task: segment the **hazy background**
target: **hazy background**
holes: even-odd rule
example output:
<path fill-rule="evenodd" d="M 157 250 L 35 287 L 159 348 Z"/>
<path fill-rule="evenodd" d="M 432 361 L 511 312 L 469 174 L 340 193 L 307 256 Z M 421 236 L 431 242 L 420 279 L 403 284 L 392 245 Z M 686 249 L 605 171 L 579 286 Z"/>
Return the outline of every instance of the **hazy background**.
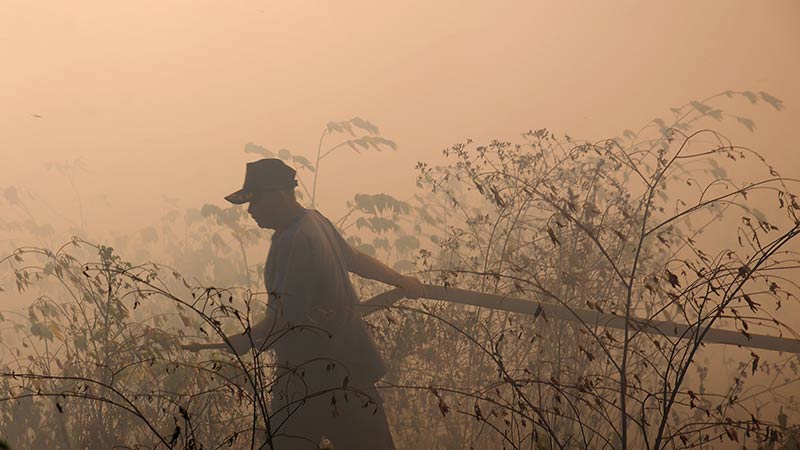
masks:
<path fill-rule="evenodd" d="M 764 91 L 784 101 L 780 113 L 762 101 L 753 106 L 740 97 L 713 102 L 714 107 L 755 120 L 755 134 L 733 121 L 714 126 L 738 144 L 758 149 L 784 176 L 800 178 L 798 139 L 800 123 L 800 1 L 683 0 L 679 1 L 497 1 L 441 0 L 390 2 L 369 1 L 159 0 L 57 0 L 42 2 L 0 0 L 0 196 L 10 186 L 37 197 L 31 204 L 49 205 L 49 213 L 36 219 L 61 231 L 84 221 L 89 240 L 105 240 L 109 235 L 129 233 L 158 221 L 169 207 L 166 196 L 185 208 L 224 203 L 222 197 L 241 187 L 245 163 L 258 157 L 242 151 L 248 141 L 276 150 L 286 148 L 313 161 L 318 139 L 327 122 L 362 117 L 379 126 L 383 136 L 398 142 L 398 151 L 354 153 L 345 148 L 324 161 L 319 186 L 319 209 L 336 219 L 354 193 L 388 193 L 404 199 L 414 192 L 416 161 L 442 162 L 441 150 L 469 137 L 481 143 L 493 138 L 518 140 L 520 132 L 543 127 L 581 139 L 602 139 L 621 135 L 623 129 L 637 129 L 655 117 L 670 117 L 669 108 L 728 90 Z M 47 166 L 77 163 L 81 168 L 71 180 Z M 742 355 L 736 349 L 709 347 L 715 360 Z M 800 316 L 783 309 L 787 324 Z"/>
<path fill-rule="evenodd" d="M 669 108 L 728 89 L 765 91 L 785 101 L 782 113 L 762 103 L 753 107 L 741 99 L 715 105 L 756 120 L 755 135 L 740 127 L 720 127 L 738 143 L 759 149 L 789 176 L 800 176 L 796 131 L 800 121 L 800 1 L 577 2 L 573 1 L 440 1 L 383 2 L 367 1 L 61 1 L 39 2 L 0 0 L 0 188 L 13 185 L 40 195 L 69 220 L 79 221 L 76 195 L 66 179 L 44 165 L 80 159 L 87 171 L 74 183 L 83 200 L 88 230 L 93 234 L 144 226 L 164 212 L 162 193 L 179 200 L 184 207 L 223 202 L 220 197 L 241 186 L 245 162 L 256 158 L 241 151 L 247 141 L 312 157 L 325 123 L 359 115 L 379 125 L 383 135 L 398 142 L 398 152 L 355 154 L 346 149 L 325 161 L 320 182 L 320 209 L 334 217 L 355 192 L 388 192 L 402 197 L 412 192 L 416 160 L 440 161 L 440 149 L 464 139 L 514 138 L 527 129 L 544 127 L 582 139 L 611 137 L 669 112 Z"/>

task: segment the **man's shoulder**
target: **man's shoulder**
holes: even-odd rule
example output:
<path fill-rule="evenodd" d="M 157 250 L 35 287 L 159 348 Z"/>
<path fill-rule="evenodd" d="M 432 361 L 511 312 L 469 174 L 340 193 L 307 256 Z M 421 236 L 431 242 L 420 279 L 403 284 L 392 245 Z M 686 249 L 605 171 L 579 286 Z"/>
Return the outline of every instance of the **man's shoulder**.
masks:
<path fill-rule="evenodd" d="M 311 219 L 314 220 L 320 220 L 325 222 L 330 223 L 330 220 L 323 214 L 319 211 L 315 209 L 306 208 L 306 212 L 307 211 L 306 217 Z"/>
<path fill-rule="evenodd" d="M 331 233 L 338 233 L 338 231 L 331 221 L 321 213 L 314 209 L 306 209 L 306 213 L 292 228 L 287 230 L 273 241 L 273 245 L 277 243 L 280 245 L 307 245 L 313 247 L 317 241 L 328 239 Z"/>
<path fill-rule="evenodd" d="M 307 212 L 304 217 L 298 231 L 308 235 L 321 236 L 326 230 L 337 230 L 330 220 L 320 212 L 314 209 L 307 209 Z"/>

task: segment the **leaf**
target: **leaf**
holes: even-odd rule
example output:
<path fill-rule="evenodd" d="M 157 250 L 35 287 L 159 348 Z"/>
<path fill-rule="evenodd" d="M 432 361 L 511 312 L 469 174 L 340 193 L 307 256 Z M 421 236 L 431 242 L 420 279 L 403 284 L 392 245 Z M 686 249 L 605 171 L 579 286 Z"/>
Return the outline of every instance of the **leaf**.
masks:
<path fill-rule="evenodd" d="M 355 117 L 350 120 L 350 123 L 357 127 L 362 129 L 374 135 L 379 135 L 380 133 L 378 128 L 374 124 L 359 117 Z"/>
<path fill-rule="evenodd" d="M 36 322 L 32 324 L 30 330 L 32 335 L 36 336 L 42 339 L 53 341 L 54 339 L 53 333 L 45 326 L 40 322 Z"/>
<path fill-rule="evenodd" d="M 738 331 L 743 334 L 746 338 L 748 341 L 752 339 L 752 336 L 746 331 L 747 330 L 741 329 Z"/>
<path fill-rule="evenodd" d="M 725 427 L 725 432 L 729 439 L 738 443 L 739 441 L 738 435 L 735 429 L 733 429 Z"/>
<path fill-rule="evenodd" d="M 334 132 L 343 132 L 344 130 L 339 123 L 335 122 L 329 122 L 327 125 L 326 130 L 330 135 Z"/>
<path fill-rule="evenodd" d="M 344 130 L 349 134 L 354 137 L 356 136 L 350 123 L 348 122 L 340 122 L 339 125 L 341 125 Z"/>
<path fill-rule="evenodd" d="M 229 250 L 230 248 L 229 246 L 218 233 L 214 233 L 211 239 L 213 244 L 214 244 L 224 250 Z"/>
<path fill-rule="evenodd" d="M 280 149 L 278 152 L 278 157 L 283 160 L 290 160 L 292 156 L 291 157 L 291 153 L 287 150 L 289 149 Z"/>
<path fill-rule="evenodd" d="M 748 130 L 752 132 L 755 131 L 756 127 L 753 120 L 743 117 L 737 117 L 737 121 L 741 124 L 745 126 Z"/>
<path fill-rule="evenodd" d="M 490 186 L 490 191 L 492 192 L 495 203 L 503 209 L 506 205 L 505 201 L 502 198 L 498 191 L 494 186 Z"/>
<path fill-rule="evenodd" d="M 667 281 L 671 284 L 673 288 L 680 288 L 681 286 L 678 279 L 677 275 L 668 270 L 666 270 L 667 277 Z"/>
<path fill-rule="evenodd" d="M 356 249 L 371 256 L 375 256 L 376 252 L 375 247 L 370 244 L 361 244 L 356 247 Z"/>
<path fill-rule="evenodd" d="M 393 269 L 399 272 L 404 273 L 415 271 L 416 267 L 412 261 L 403 259 L 395 262 L 392 266 Z"/>
<path fill-rule="evenodd" d="M 777 292 L 779 288 L 779 285 L 773 281 L 770 281 L 769 284 L 769 289 L 772 293 L 777 295 Z"/>
<path fill-rule="evenodd" d="M 178 439 L 181 433 L 181 427 L 176 424 L 176 425 L 170 440 L 170 447 L 172 447 L 176 445 L 178 441 Z"/>
<path fill-rule="evenodd" d="M 302 166 L 312 172 L 314 172 L 315 168 L 308 159 L 300 155 L 295 155 L 290 159 L 296 163 L 300 164 Z"/>
<path fill-rule="evenodd" d="M 742 277 L 744 277 L 748 276 L 750 272 L 750 268 L 747 266 L 743 266 L 738 269 L 738 275 Z"/>
<path fill-rule="evenodd" d="M 397 150 L 397 145 L 391 140 L 378 136 L 365 136 L 354 141 L 359 145 L 366 149 L 371 147 L 378 151 L 382 150 L 381 146 L 386 146 L 393 150 Z"/>
<path fill-rule="evenodd" d="M 547 232 L 553 244 L 557 245 L 561 245 L 560 241 L 557 238 L 552 228 L 551 227 L 547 227 Z"/>
<path fill-rule="evenodd" d="M 375 247 L 387 250 L 389 249 L 389 243 L 388 238 L 374 238 L 372 242 Z"/>
<path fill-rule="evenodd" d="M 425 208 L 416 208 L 417 213 L 418 217 L 422 218 L 424 222 L 430 225 L 435 225 L 438 223 L 442 222 L 442 218 L 432 216 L 429 211 Z"/>
<path fill-rule="evenodd" d="M 391 148 L 391 149 L 396 151 L 397 149 L 397 144 L 393 141 L 389 139 L 381 138 L 379 138 L 381 143 Z"/>
<path fill-rule="evenodd" d="M 768 103 L 779 112 L 783 109 L 783 101 L 777 98 L 772 96 L 765 92 L 761 91 L 759 93 L 762 99 Z"/>
<path fill-rule="evenodd" d="M 249 141 L 245 146 L 244 151 L 246 153 L 251 153 L 260 155 L 264 157 L 274 157 L 274 153 L 264 147 L 255 144 Z"/>
<path fill-rule="evenodd" d="M 204 204 L 200 211 L 200 215 L 207 218 L 211 216 L 221 216 L 222 212 L 221 208 L 215 205 L 208 204 Z"/>
<path fill-rule="evenodd" d="M 375 232 L 380 233 L 390 231 L 396 231 L 400 228 L 393 220 L 382 217 L 371 217 L 367 219 L 372 226 L 372 228 Z"/>
<path fill-rule="evenodd" d="M 745 91 L 740 94 L 745 97 L 753 104 L 757 103 L 758 98 L 755 93 L 754 93 L 750 91 Z"/>
<path fill-rule="evenodd" d="M 381 213 L 385 211 L 391 211 L 398 214 L 407 214 L 411 211 L 411 207 L 407 202 L 401 201 L 389 195 L 380 193 L 382 194 L 356 194 L 354 198 L 356 207 L 361 210 L 372 214 Z"/>
<path fill-rule="evenodd" d="M 478 403 L 476 402 L 474 405 L 474 414 L 476 418 L 477 421 L 483 420 L 483 415 Z"/>
<path fill-rule="evenodd" d="M 420 242 L 418 238 L 412 235 L 406 235 L 396 239 L 394 244 L 398 251 L 402 254 L 404 254 L 412 250 L 419 248 Z"/>
<path fill-rule="evenodd" d="M 362 229 L 366 228 L 372 231 L 375 231 L 370 222 L 365 218 L 361 217 L 356 220 L 355 224 L 358 229 Z"/>
<path fill-rule="evenodd" d="M 757 312 L 758 308 L 759 305 L 760 307 L 760 304 L 752 300 L 752 298 L 747 294 L 743 294 L 743 298 L 753 312 Z"/>
<path fill-rule="evenodd" d="M 712 108 L 699 101 L 693 101 L 689 103 L 694 109 L 702 113 L 702 114 L 706 114 L 713 109 Z"/>
<path fill-rule="evenodd" d="M 366 137 L 364 138 L 362 138 L 352 141 L 353 142 L 359 146 L 365 149 L 369 149 L 369 144 L 366 139 Z"/>
<path fill-rule="evenodd" d="M 87 338 L 85 334 L 82 334 L 75 337 L 75 345 L 77 349 L 82 350 L 86 350 L 88 347 L 88 342 Z"/>
<path fill-rule="evenodd" d="M 446 405 L 441 397 L 439 397 L 438 400 L 438 406 L 439 410 L 442 415 L 442 417 L 444 417 L 448 414 L 450 410 L 449 406 Z"/>
<path fill-rule="evenodd" d="M 18 192 L 15 186 L 10 186 L 4 189 L 3 194 L 5 198 L 11 205 L 17 205 L 20 201 Z"/>
<path fill-rule="evenodd" d="M 725 178 L 727 175 L 726 171 L 721 167 L 718 164 L 714 159 L 709 158 L 708 161 L 712 168 L 710 171 L 711 174 L 718 178 Z"/>

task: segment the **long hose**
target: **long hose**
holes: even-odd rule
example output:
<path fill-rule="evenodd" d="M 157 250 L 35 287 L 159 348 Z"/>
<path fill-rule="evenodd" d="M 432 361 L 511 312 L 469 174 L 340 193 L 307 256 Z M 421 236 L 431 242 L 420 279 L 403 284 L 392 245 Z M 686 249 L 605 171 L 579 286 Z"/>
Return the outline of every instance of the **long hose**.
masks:
<path fill-rule="evenodd" d="M 626 325 L 624 317 L 592 310 L 570 307 L 484 293 L 449 287 L 426 285 L 423 299 L 436 300 L 528 315 L 542 318 L 585 323 L 587 326 L 617 329 L 624 329 Z M 689 325 L 666 321 L 631 318 L 629 325 L 637 332 L 666 337 L 674 337 L 682 339 L 693 339 L 706 343 L 733 345 L 749 348 L 800 354 L 800 339 L 787 338 L 704 327 L 695 325 Z M 390 307 L 405 297 L 404 291 L 398 287 L 377 295 L 357 305 L 360 313 L 365 316 Z M 226 343 L 210 343 L 208 344 L 187 344 L 184 348 L 196 350 L 205 349 L 227 349 Z"/>
<path fill-rule="evenodd" d="M 484 293 L 454 288 L 446 288 L 441 286 L 425 285 L 425 294 L 424 298 L 536 316 L 542 315 L 548 319 L 582 322 L 589 326 L 619 329 L 625 329 L 625 317 L 592 310 L 576 308 Z M 629 325 L 636 330 L 648 334 L 685 339 L 697 339 L 705 343 L 714 343 L 800 354 L 800 339 L 796 339 L 757 334 L 745 333 L 738 331 L 693 326 L 667 321 L 632 318 Z M 364 301 L 359 306 L 363 315 L 367 315 L 391 306 L 405 297 L 403 291 L 398 287 Z"/>

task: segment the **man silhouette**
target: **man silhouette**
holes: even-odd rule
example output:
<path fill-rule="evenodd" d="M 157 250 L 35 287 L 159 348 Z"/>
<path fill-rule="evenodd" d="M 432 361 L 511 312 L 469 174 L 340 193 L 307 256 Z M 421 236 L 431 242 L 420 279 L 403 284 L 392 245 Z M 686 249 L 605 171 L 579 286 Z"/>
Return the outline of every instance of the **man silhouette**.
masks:
<path fill-rule="evenodd" d="M 253 326 L 250 335 L 237 334 L 228 339 L 239 355 L 251 349 L 251 343 L 268 338 L 279 365 L 278 380 L 273 389 L 271 425 L 277 450 L 315 448 L 323 437 L 327 438 L 340 450 L 381 450 L 394 448 L 382 402 L 373 384 L 385 374 L 386 367 L 355 306 L 359 301 L 349 278 L 348 271 L 405 289 L 408 298 L 417 298 L 422 294 L 423 286 L 418 279 L 400 274 L 374 258 L 351 247 L 342 237 L 330 221 L 317 211 L 304 208 L 295 198 L 295 170 L 278 159 L 267 158 L 247 164 L 243 189 L 224 198 L 234 204 L 249 203 L 248 212 L 260 227 L 274 230 L 265 268 L 265 282 L 269 297 L 267 317 Z"/>

